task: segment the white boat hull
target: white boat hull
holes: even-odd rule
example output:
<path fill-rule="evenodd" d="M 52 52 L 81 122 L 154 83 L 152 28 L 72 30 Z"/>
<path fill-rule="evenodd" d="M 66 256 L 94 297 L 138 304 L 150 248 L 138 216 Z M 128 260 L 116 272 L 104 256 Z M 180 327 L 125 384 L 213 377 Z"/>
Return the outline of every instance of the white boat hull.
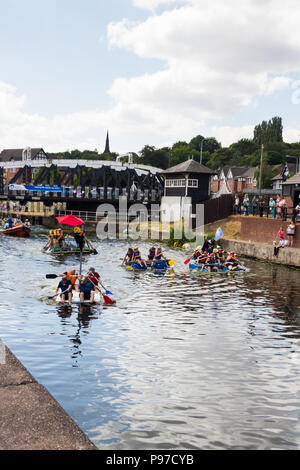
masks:
<path fill-rule="evenodd" d="M 72 305 L 84 304 L 89 305 L 92 303 L 88 300 L 86 300 L 83 302 L 80 301 L 80 293 L 75 291 L 73 291 L 72 294 Z M 99 305 L 103 305 L 104 303 L 103 296 L 98 292 L 96 292 L 94 298 L 94 302 L 92 302 Z M 58 295 L 55 300 L 58 305 L 60 305 L 62 304 L 60 295 Z M 68 299 L 66 296 L 65 303 L 66 304 L 68 304 Z"/>

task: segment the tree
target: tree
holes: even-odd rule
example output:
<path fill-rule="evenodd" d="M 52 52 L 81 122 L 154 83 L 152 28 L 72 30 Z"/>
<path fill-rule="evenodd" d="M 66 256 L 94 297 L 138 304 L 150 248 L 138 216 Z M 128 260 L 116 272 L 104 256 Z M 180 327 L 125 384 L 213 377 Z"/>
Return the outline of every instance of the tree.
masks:
<path fill-rule="evenodd" d="M 156 167 L 163 169 L 167 169 L 169 165 L 170 157 L 170 149 L 167 147 L 161 149 L 157 149 L 153 146 L 146 145 L 141 151 L 140 154 L 141 163 L 145 165 L 148 165 Z"/>
<path fill-rule="evenodd" d="M 254 132 L 254 142 L 259 145 L 276 142 L 283 142 L 283 133 L 282 118 L 277 116 L 268 121 L 264 121 L 260 124 L 255 127 Z"/>

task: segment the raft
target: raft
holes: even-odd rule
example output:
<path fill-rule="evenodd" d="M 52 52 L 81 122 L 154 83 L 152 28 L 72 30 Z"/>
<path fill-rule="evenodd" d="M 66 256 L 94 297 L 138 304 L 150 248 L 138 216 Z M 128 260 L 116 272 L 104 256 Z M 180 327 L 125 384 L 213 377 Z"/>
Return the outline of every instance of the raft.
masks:
<path fill-rule="evenodd" d="M 0 234 L 20 238 L 28 238 L 30 235 L 31 229 L 23 224 L 19 224 L 11 228 L 4 229 L 0 229 Z"/>
<path fill-rule="evenodd" d="M 162 271 L 166 271 L 170 266 L 168 260 L 155 261 L 153 266 L 151 266 L 153 262 L 154 261 L 145 260 L 146 266 L 148 267 L 143 267 L 138 264 L 139 263 L 129 263 L 125 265 L 128 270 L 128 268 L 130 269 L 131 268 L 136 271 L 145 271 L 148 269 L 150 269 Z"/>
<path fill-rule="evenodd" d="M 62 248 L 58 247 L 54 248 L 50 248 L 46 251 L 49 253 L 52 253 L 58 255 L 62 254 L 65 255 L 80 254 L 80 250 L 79 247 L 75 246 L 66 246 Z M 95 250 L 90 248 L 91 247 L 87 247 L 83 249 L 82 253 L 85 254 L 95 254 Z"/>
<path fill-rule="evenodd" d="M 51 253 L 57 255 L 65 255 L 80 254 L 80 249 L 77 245 L 72 239 L 69 239 L 65 240 L 65 246 L 63 247 L 46 247 L 41 250 L 47 253 Z M 85 254 L 96 254 L 96 249 L 92 248 L 86 244 L 84 248 L 82 253 Z"/>
<path fill-rule="evenodd" d="M 103 299 L 103 295 L 98 292 L 95 293 L 94 301 L 93 304 L 88 300 L 86 300 L 83 302 L 80 301 L 80 293 L 76 291 L 72 291 L 72 305 L 83 305 L 81 304 L 88 305 L 92 305 L 94 304 L 100 305 L 104 305 L 105 303 Z M 59 294 L 55 299 L 55 303 L 58 305 L 68 305 L 68 302 L 67 297 L 64 304 L 61 304 L 61 297 Z"/>
<path fill-rule="evenodd" d="M 238 267 L 235 267 L 232 269 L 227 268 L 229 267 L 221 266 L 221 268 L 218 268 L 218 271 L 209 271 L 209 270 L 205 268 L 202 271 L 202 265 L 200 264 L 195 263 L 191 263 L 190 262 L 189 267 L 191 270 L 198 270 L 202 272 L 223 273 L 221 272 L 243 272 L 246 270 Z M 217 265 L 212 265 L 215 266 Z"/>

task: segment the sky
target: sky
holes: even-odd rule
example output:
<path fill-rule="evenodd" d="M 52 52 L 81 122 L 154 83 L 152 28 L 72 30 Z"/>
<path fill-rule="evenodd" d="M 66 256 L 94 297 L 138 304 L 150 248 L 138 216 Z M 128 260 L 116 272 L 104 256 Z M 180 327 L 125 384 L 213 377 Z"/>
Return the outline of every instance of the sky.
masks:
<path fill-rule="evenodd" d="M 53 152 L 80 149 L 104 151 L 107 129 L 110 134 L 111 150 L 121 154 L 140 151 L 146 145 L 159 147 L 172 145 L 179 140 L 189 141 L 198 134 L 217 138 L 224 147 L 241 138 L 252 138 L 254 125 L 278 115 L 283 118 L 284 140 L 288 142 L 300 141 L 300 31 L 299 27 L 300 3 L 295 0 L 209 0 L 47 0 L 0 0 L 1 21 L 0 36 L 0 149 L 6 148 L 43 147 L 46 152 Z"/>

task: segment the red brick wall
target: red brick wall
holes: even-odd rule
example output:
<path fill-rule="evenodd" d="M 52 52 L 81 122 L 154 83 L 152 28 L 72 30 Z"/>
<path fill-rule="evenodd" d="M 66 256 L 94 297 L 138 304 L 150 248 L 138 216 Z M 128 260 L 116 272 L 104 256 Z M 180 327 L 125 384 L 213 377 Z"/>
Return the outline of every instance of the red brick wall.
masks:
<path fill-rule="evenodd" d="M 271 219 L 256 217 L 248 216 L 250 217 L 240 217 L 241 223 L 241 240 L 265 243 L 272 244 L 274 240 L 278 241 L 278 233 L 281 227 L 283 228 L 285 235 L 285 239 L 287 239 L 287 227 L 290 223 L 289 221 L 285 222 L 279 219 Z M 296 224 L 296 235 L 294 238 L 294 247 L 300 247 L 300 226 Z"/>
<path fill-rule="evenodd" d="M 211 188 L 211 192 L 218 192 L 220 188 L 220 184 L 219 180 L 213 180 L 212 178 L 210 188 Z"/>

